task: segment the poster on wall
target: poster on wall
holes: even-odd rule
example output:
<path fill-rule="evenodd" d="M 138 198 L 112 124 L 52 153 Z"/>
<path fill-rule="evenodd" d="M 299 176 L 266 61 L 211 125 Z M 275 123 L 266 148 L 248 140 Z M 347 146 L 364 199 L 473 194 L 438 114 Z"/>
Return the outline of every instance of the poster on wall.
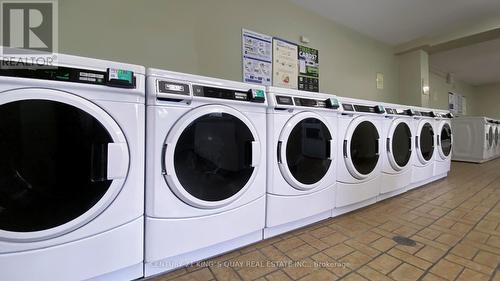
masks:
<path fill-rule="evenodd" d="M 242 29 L 242 52 L 243 74 L 243 82 L 252 83 L 263 85 L 265 86 L 272 85 L 272 36 L 267 35 L 244 29 Z"/>
<path fill-rule="evenodd" d="M 304 46 L 299 45 L 298 48 L 299 73 L 298 80 L 298 89 L 301 90 L 315 92 L 319 92 L 319 54 L 318 50 Z"/>
<path fill-rule="evenodd" d="M 273 38 L 273 76 L 272 80 L 274 86 L 296 89 L 298 88 L 298 47 L 297 45 L 281 39 Z"/>
<path fill-rule="evenodd" d="M 448 107 L 450 111 L 451 112 L 456 115 L 466 115 L 467 109 L 466 98 L 463 96 L 455 93 L 449 92 L 449 102 L 448 100 L 449 107 Z"/>

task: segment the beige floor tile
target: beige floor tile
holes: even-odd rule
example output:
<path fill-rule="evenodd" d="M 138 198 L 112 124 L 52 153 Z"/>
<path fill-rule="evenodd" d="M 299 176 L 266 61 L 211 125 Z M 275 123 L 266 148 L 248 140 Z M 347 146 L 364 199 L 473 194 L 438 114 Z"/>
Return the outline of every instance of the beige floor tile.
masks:
<path fill-rule="evenodd" d="M 344 244 L 338 244 L 336 245 L 331 247 L 323 251 L 323 253 L 324 253 L 331 257 L 335 259 L 338 259 L 343 257 L 355 251 L 356 250 Z"/>
<path fill-rule="evenodd" d="M 321 239 L 320 240 L 332 246 L 341 243 L 346 240 L 350 238 L 349 237 L 339 232 L 335 232 L 335 233 Z"/>
<path fill-rule="evenodd" d="M 421 269 L 426 270 L 432 266 L 432 263 L 420 258 L 407 253 L 394 248 L 389 251 L 388 254 L 401 260 L 405 262 L 415 266 Z"/>
<path fill-rule="evenodd" d="M 357 270 L 357 273 L 361 275 L 365 278 L 371 281 L 392 281 L 392 279 L 381 273 L 366 265 Z"/>
<path fill-rule="evenodd" d="M 454 280 L 460 273 L 463 269 L 463 267 L 454 263 L 445 260 L 441 260 L 431 268 L 430 272 L 448 280 Z"/>
<path fill-rule="evenodd" d="M 478 251 L 478 249 L 469 245 L 462 243 L 458 244 L 451 250 L 451 253 L 464 258 L 471 259 L 475 256 Z"/>
<path fill-rule="evenodd" d="M 425 246 L 425 247 L 418 251 L 415 255 L 416 256 L 426 260 L 433 263 L 437 262 L 440 258 L 444 256 L 446 252 L 440 249 L 429 246 Z"/>
<path fill-rule="evenodd" d="M 280 250 L 280 251 L 285 252 L 298 247 L 304 244 L 305 242 L 300 239 L 296 237 L 290 237 L 292 238 L 285 239 L 276 243 L 273 244 L 274 246 Z"/>
<path fill-rule="evenodd" d="M 476 262 L 481 264 L 486 265 L 492 268 L 496 268 L 500 263 L 500 251 L 497 255 L 487 252 L 483 251 L 479 251 L 479 253 L 477 254 L 473 260 Z"/>
<path fill-rule="evenodd" d="M 395 280 L 402 281 L 410 281 L 417 280 L 423 275 L 424 271 L 416 267 L 406 263 L 403 263 L 397 268 L 392 272 L 388 275 Z"/>
<path fill-rule="evenodd" d="M 282 271 L 280 270 L 273 272 L 265 276 L 265 279 L 269 281 L 292 281 L 292 279 Z"/>
<path fill-rule="evenodd" d="M 383 252 L 387 251 L 396 245 L 397 243 L 392 240 L 385 237 L 381 237 L 381 238 L 371 243 L 370 246 L 373 248 Z"/>
<path fill-rule="evenodd" d="M 427 273 L 422 277 L 421 281 L 447 281 L 447 279 L 445 279 L 431 273 Z"/>
<path fill-rule="evenodd" d="M 351 273 L 351 274 L 342 279 L 342 280 L 349 281 L 367 281 L 367 279 L 356 273 Z"/>
<path fill-rule="evenodd" d="M 340 261 L 344 262 L 347 266 L 348 267 L 354 270 L 369 262 L 371 259 L 371 257 L 362 253 L 358 251 L 356 251 L 340 259 Z"/>
<path fill-rule="evenodd" d="M 296 260 L 301 260 L 314 254 L 318 252 L 318 250 L 307 244 L 305 244 L 303 245 L 298 247 L 294 249 L 290 250 L 286 252 L 288 256 L 289 257 L 293 260 L 298 261 Z"/>
<path fill-rule="evenodd" d="M 480 273 L 467 269 L 465 269 L 459 276 L 456 280 L 457 281 L 488 281 L 490 276 Z"/>
<path fill-rule="evenodd" d="M 400 260 L 386 254 L 382 254 L 369 263 L 368 264 L 370 267 L 384 274 L 388 274 L 390 272 L 402 263 Z"/>
<path fill-rule="evenodd" d="M 300 281 L 334 281 L 338 279 L 338 277 L 331 272 L 325 269 L 321 269 L 311 273 L 300 279 Z"/>

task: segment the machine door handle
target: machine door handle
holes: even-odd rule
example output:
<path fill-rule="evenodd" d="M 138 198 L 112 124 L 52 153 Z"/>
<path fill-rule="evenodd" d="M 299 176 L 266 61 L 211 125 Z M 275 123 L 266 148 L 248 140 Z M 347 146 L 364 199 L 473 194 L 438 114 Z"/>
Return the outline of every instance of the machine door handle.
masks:
<path fill-rule="evenodd" d="M 278 141 L 277 150 L 277 159 L 279 164 L 282 164 L 281 150 L 282 148 L 282 141 Z"/>
<path fill-rule="evenodd" d="M 251 163 L 251 167 L 255 167 L 259 165 L 261 158 L 261 149 L 260 142 L 254 141 L 252 141 L 251 146 L 252 151 L 251 156 L 252 156 Z"/>
<path fill-rule="evenodd" d="M 343 152 L 344 158 L 348 158 L 347 150 L 347 146 L 348 142 L 347 140 L 344 140 L 343 145 Z"/>

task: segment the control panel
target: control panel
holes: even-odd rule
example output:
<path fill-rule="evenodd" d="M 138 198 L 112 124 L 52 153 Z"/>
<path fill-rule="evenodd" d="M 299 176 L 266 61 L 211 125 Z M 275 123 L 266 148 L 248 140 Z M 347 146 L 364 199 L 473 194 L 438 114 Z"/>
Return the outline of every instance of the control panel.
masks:
<path fill-rule="evenodd" d="M 52 68 L 39 68 L 28 64 L 24 64 L 23 67 L 9 68 L 4 68 L 0 69 L 0 76 L 35 79 L 77 83 L 100 85 L 112 87 L 125 88 L 131 89 L 136 87 L 136 79 L 133 72 L 128 70 L 123 69 L 109 68 L 105 71 L 65 67 L 60 66 Z"/>
<path fill-rule="evenodd" d="M 265 101 L 265 94 L 264 90 L 258 89 L 250 89 L 246 91 L 232 89 L 219 87 L 215 87 L 188 83 L 176 81 L 157 80 L 157 98 L 162 99 L 183 99 L 190 96 L 204 97 L 220 99 L 235 100 L 247 102 L 264 103 Z"/>
<path fill-rule="evenodd" d="M 292 106 L 306 107 L 317 108 L 323 108 L 338 109 L 340 105 L 339 104 L 338 100 L 334 97 L 323 99 L 306 98 L 300 97 L 296 97 L 277 95 L 275 97 L 277 105 Z"/>
<path fill-rule="evenodd" d="M 386 113 L 392 115 L 399 115 L 408 116 L 412 116 L 414 115 L 414 111 L 411 109 L 401 109 L 389 108 L 385 108 Z"/>
<path fill-rule="evenodd" d="M 346 104 L 344 103 L 342 104 L 344 111 L 359 112 L 370 113 L 381 114 L 385 113 L 385 108 L 382 106 L 378 105 L 374 106 L 370 106 L 353 104 Z"/>

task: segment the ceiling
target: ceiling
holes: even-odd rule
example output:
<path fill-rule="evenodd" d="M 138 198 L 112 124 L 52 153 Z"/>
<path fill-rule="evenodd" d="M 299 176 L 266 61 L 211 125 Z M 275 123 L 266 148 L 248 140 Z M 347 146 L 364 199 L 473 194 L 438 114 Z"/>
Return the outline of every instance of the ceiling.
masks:
<path fill-rule="evenodd" d="M 500 82 L 500 39 L 496 39 L 476 44 L 450 50 L 430 55 L 429 60 L 430 66 L 432 70 L 445 74 L 450 72 L 455 74 L 455 79 L 474 85 L 480 85 Z"/>
<path fill-rule="evenodd" d="M 500 18 L 500 0 L 494 0 L 290 0 L 305 8 L 313 11 L 323 16 L 373 38 L 391 45 L 397 45 L 421 38 L 445 34 L 472 25 L 490 18 Z"/>

